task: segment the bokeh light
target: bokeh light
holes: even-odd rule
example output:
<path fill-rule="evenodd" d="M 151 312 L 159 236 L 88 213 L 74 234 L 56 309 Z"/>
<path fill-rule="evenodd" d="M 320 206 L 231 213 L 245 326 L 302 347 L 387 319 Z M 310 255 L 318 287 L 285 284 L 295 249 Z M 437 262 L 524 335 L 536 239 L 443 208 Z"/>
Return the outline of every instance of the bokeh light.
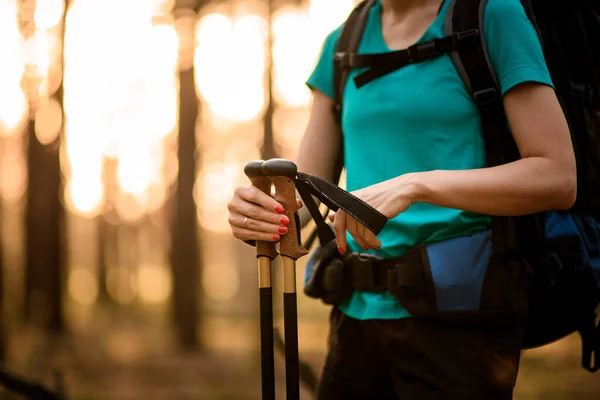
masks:
<path fill-rule="evenodd" d="M 207 297 L 214 300 L 226 301 L 232 299 L 236 294 L 239 289 L 239 276 L 234 266 L 227 264 L 220 264 L 218 265 L 207 265 L 203 272 L 203 290 Z"/>
<path fill-rule="evenodd" d="M 27 169 L 25 155 L 22 148 L 22 141 L 17 138 L 10 138 L 10 141 L 4 143 L 4 148 L 0 156 L 0 195 L 2 200 L 10 204 L 14 204 L 18 203 L 25 193 L 27 188 Z"/>
<path fill-rule="evenodd" d="M 196 81 L 199 94 L 207 101 L 210 109 L 216 116 L 235 121 L 246 121 L 256 118 L 264 108 L 265 102 L 264 82 L 265 60 L 265 42 L 267 37 L 266 22 L 260 15 L 245 15 L 234 19 L 219 13 L 211 13 L 201 17 L 197 26 L 195 62 Z"/>
<path fill-rule="evenodd" d="M 144 302 L 152 304 L 159 304 L 165 302 L 169 297 L 172 289 L 171 276 L 168 270 L 162 266 L 150 265 L 141 265 L 137 271 L 137 277 L 138 295 Z"/>
<path fill-rule="evenodd" d="M 108 269 L 106 278 L 107 290 L 109 295 L 120 304 L 129 304 L 135 299 L 137 286 L 131 270 L 124 267 L 112 267 Z"/>
<path fill-rule="evenodd" d="M 28 108 L 27 100 L 24 92 L 21 86 L 21 82 L 24 72 L 25 64 L 21 47 L 22 38 L 19 32 L 16 3 L 4 1 L 0 3 L 0 39 L 0 53 L 2 60 L 2 70 L 0 74 L 0 136 L 8 136 L 17 133 L 17 128 L 26 116 Z"/>
<path fill-rule="evenodd" d="M 168 19 L 158 23 L 153 22 L 153 14 L 172 9 L 173 2 L 164 1 L 154 2 L 139 0 L 124 2 L 112 0 L 104 2 L 78 0 L 68 12 L 65 40 L 65 98 L 67 163 L 62 168 L 68 182 L 71 211 L 91 217 L 102 210 L 102 204 L 105 199 L 95 183 L 104 179 L 104 166 L 108 159 L 115 159 L 117 163 L 116 183 L 120 193 L 114 206 L 125 223 L 135 222 L 149 212 L 158 210 L 166 200 L 164 186 L 174 179 L 173 165 L 163 163 L 167 138 L 174 135 L 178 117 L 178 72 L 179 39 L 173 22 Z M 92 181 L 94 190 L 90 191 L 86 182 Z M 110 21 L 110 29 L 104 29 L 106 20 Z M 152 193 L 159 197 L 150 199 Z"/>
<path fill-rule="evenodd" d="M 222 163 L 222 164 L 213 163 L 208 165 L 202 170 L 195 186 L 195 199 L 198 206 L 198 218 L 203 227 L 212 231 L 219 232 L 228 232 L 230 227 L 227 221 L 228 210 L 225 206 L 231 198 L 236 186 L 242 183 L 241 178 L 246 179 L 242 172 L 243 165 Z"/>
<path fill-rule="evenodd" d="M 34 21 L 37 28 L 41 30 L 49 30 L 58 26 L 61 20 L 64 9 L 64 0 L 45 0 L 41 1 L 37 0 L 36 7 L 34 14 Z"/>
<path fill-rule="evenodd" d="M 55 141 L 59 136 L 62 126 L 63 121 L 62 108 L 56 99 L 50 99 L 35 110 L 35 133 L 37 138 L 41 144 L 46 145 Z"/>
<path fill-rule="evenodd" d="M 92 272 L 82 268 L 76 268 L 70 272 L 68 280 L 68 290 L 71 297 L 74 301 L 84 306 L 89 306 L 95 303 L 98 296 L 98 284 L 96 276 Z"/>

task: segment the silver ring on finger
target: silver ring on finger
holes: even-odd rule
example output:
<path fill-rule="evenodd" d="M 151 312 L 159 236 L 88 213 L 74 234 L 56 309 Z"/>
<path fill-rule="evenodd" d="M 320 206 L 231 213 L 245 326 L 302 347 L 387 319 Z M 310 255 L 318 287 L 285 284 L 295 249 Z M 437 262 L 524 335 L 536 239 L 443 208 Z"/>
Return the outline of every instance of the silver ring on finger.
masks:
<path fill-rule="evenodd" d="M 248 229 L 248 227 L 247 223 L 249 219 L 249 217 L 245 217 L 244 221 L 243 223 L 245 228 Z"/>

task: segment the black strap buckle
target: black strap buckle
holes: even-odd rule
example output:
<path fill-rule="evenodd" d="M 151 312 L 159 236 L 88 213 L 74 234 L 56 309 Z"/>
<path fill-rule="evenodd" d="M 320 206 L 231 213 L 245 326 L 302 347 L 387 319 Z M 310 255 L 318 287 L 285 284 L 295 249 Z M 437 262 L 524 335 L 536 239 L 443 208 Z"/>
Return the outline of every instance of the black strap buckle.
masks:
<path fill-rule="evenodd" d="M 481 113 L 496 110 L 501 104 L 501 100 L 497 88 L 489 88 L 479 91 L 475 92 L 473 95 L 475 102 Z"/>
<path fill-rule="evenodd" d="M 407 50 L 408 55 L 408 59 L 410 63 L 415 63 L 420 62 L 433 57 L 441 55 L 441 52 L 439 48 L 438 40 L 436 39 L 431 41 L 423 43 L 418 43 L 409 47 Z"/>
<path fill-rule="evenodd" d="M 357 54 L 352 53 L 342 52 L 336 52 L 333 57 L 333 61 L 337 64 L 338 68 L 343 69 L 350 69 L 353 64 L 353 60 L 356 55 Z"/>
<path fill-rule="evenodd" d="M 381 282 L 379 276 L 375 272 L 375 264 L 382 261 L 382 257 L 376 255 L 363 253 L 353 253 L 348 256 L 353 276 L 354 288 L 358 290 L 380 292 L 387 289 L 387 282 Z"/>
<path fill-rule="evenodd" d="M 458 32 L 453 35 L 453 48 L 457 49 L 465 47 L 468 47 L 477 43 L 479 43 L 480 39 L 479 29 L 473 29 L 462 32 Z"/>

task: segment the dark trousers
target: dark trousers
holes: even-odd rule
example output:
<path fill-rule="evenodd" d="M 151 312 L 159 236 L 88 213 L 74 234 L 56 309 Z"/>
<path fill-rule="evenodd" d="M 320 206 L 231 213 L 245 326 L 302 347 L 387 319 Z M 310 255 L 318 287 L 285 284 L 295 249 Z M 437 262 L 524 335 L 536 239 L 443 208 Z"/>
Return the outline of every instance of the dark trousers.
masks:
<path fill-rule="evenodd" d="M 416 317 L 397 320 L 372 320 L 362 321 L 351 318 L 334 308 L 330 318 L 329 349 L 318 390 L 317 400 L 392 399 L 418 400 L 423 399 L 481 399 L 486 400 L 511 399 L 518 372 L 523 326 L 521 317 L 503 324 L 467 324 L 455 321 Z"/>

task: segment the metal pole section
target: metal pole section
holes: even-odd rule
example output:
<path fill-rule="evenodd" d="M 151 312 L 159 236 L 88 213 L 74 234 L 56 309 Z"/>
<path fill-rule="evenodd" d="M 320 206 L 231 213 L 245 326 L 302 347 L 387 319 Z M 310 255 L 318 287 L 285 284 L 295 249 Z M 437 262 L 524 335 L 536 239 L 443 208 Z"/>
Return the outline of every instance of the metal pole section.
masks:
<path fill-rule="evenodd" d="M 297 168 L 295 164 L 289 161 L 281 159 L 272 159 L 262 164 L 262 170 L 274 184 L 276 193 L 275 199 L 283 206 L 286 215 L 292 222 L 288 228 L 288 233 L 281 238 L 279 251 L 283 259 L 284 301 L 284 328 L 285 350 L 286 386 L 286 400 L 299 400 L 299 367 L 298 344 L 297 298 L 296 289 L 296 260 L 308 253 L 301 245 L 300 240 L 295 185 L 293 180 L 297 174 Z"/>
<path fill-rule="evenodd" d="M 256 251 L 258 262 L 258 277 L 260 316 L 261 364 L 261 374 L 262 400 L 275 400 L 274 363 L 273 316 L 272 293 L 272 278 L 271 261 L 278 256 L 274 242 L 257 241 L 256 246 Z M 244 171 L 251 181 L 253 185 L 265 193 L 270 194 L 271 183 L 269 179 L 263 175 L 261 167 L 264 161 L 251 161 L 245 165 Z"/>

